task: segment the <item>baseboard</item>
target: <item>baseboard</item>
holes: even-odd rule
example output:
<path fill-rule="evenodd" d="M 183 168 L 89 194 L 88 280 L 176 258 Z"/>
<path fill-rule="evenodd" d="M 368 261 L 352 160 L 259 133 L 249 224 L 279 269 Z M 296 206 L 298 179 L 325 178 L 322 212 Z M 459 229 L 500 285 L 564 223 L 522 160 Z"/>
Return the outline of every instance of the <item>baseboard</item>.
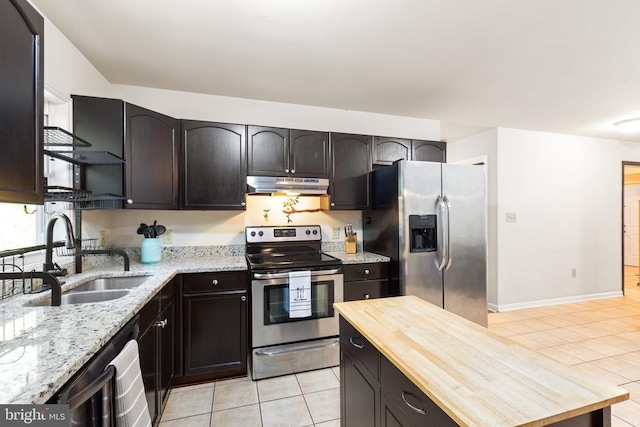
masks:
<path fill-rule="evenodd" d="M 508 304 L 500 304 L 500 305 L 489 303 L 488 305 L 488 309 L 493 312 L 504 312 L 530 308 L 542 307 L 563 304 L 587 301 L 611 298 L 618 297 L 622 297 L 623 295 L 622 291 L 615 291 L 613 292 L 609 292 L 576 296 L 557 298 Z"/>

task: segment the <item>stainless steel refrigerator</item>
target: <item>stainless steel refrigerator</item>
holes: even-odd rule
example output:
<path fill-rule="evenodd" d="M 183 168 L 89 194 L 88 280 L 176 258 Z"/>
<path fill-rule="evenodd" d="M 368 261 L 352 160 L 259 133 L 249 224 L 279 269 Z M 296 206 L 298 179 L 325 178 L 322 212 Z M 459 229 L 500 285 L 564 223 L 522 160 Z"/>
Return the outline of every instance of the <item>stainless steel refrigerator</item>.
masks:
<path fill-rule="evenodd" d="M 391 258 L 390 273 L 390 295 L 415 295 L 483 326 L 487 326 L 486 245 L 486 219 L 485 174 L 483 166 L 447 164 L 403 160 L 371 172 L 372 209 L 363 213 L 363 250 L 385 255 Z"/>

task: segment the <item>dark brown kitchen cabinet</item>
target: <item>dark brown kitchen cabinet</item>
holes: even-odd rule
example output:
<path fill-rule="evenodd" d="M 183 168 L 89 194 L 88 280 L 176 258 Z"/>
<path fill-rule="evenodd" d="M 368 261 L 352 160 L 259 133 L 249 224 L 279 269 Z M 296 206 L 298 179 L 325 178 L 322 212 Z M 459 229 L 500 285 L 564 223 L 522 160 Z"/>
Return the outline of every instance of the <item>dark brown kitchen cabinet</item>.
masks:
<path fill-rule="evenodd" d="M 388 277 L 388 263 L 364 263 L 360 264 L 343 264 L 344 284 L 344 301 L 348 301 L 377 298 L 389 296 Z"/>
<path fill-rule="evenodd" d="M 329 178 L 329 167 L 330 155 L 329 136 L 328 132 L 297 130 L 290 130 L 290 143 L 289 172 L 291 177 Z"/>
<path fill-rule="evenodd" d="M 344 318 L 340 316 L 341 382 L 340 386 L 341 400 L 341 427 L 372 425 L 388 427 L 409 426 L 436 426 L 441 427 L 458 426 L 455 422 L 382 354 Z"/>
<path fill-rule="evenodd" d="M 446 142 L 419 140 L 411 140 L 411 159 L 418 161 L 428 161 L 446 163 Z"/>
<path fill-rule="evenodd" d="M 182 120 L 181 125 L 182 180 L 182 207 L 188 209 L 217 209 L 224 210 L 245 209 L 246 175 L 246 127 L 242 125 Z"/>
<path fill-rule="evenodd" d="M 76 148 L 77 151 L 106 151 L 125 160 L 124 164 L 94 164 L 83 167 L 80 187 L 96 194 L 110 194 L 123 197 L 128 200 L 124 207 L 136 209 L 177 209 L 179 205 L 178 121 L 171 117 L 116 99 L 101 98 L 73 95 L 74 134 L 92 144 L 89 148 Z"/>
<path fill-rule="evenodd" d="M 162 413 L 175 372 L 175 359 L 177 351 L 177 334 L 179 330 L 177 311 L 176 296 L 179 286 L 179 279 L 173 279 L 144 306 L 140 312 L 140 329 L 141 333 L 138 339 L 139 353 L 143 383 L 145 387 L 145 392 L 150 415 L 154 426 L 159 423 Z"/>
<path fill-rule="evenodd" d="M 42 204 L 44 192 L 43 157 L 43 116 L 44 76 L 43 72 L 44 60 L 44 20 L 26 0 L 10 0 L 0 2 L 0 80 L 0 139 L 2 146 L 2 156 L 0 156 L 0 202 L 11 202 L 35 204 Z"/>
<path fill-rule="evenodd" d="M 250 176 L 289 176 L 289 130 L 287 129 L 257 126 L 247 126 L 247 174 Z"/>
<path fill-rule="evenodd" d="M 293 130 L 256 126 L 248 126 L 248 136 L 247 175 L 252 176 L 267 176 L 329 178 L 329 136 L 328 132 L 301 130 Z"/>
<path fill-rule="evenodd" d="M 411 140 L 398 138 L 375 136 L 373 140 L 373 164 L 380 165 L 389 165 L 398 160 L 411 160 Z"/>
<path fill-rule="evenodd" d="M 331 164 L 330 185 L 329 189 L 330 197 L 330 208 L 337 210 L 367 210 L 370 206 L 370 194 L 368 174 L 372 168 L 372 136 L 336 133 L 330 133 Z"/>
<path fill-rule="evenodd" d="M 183 351 L 184 365 L 182 383 L 189 383 L 247 374 L 247 332 L 248 300 L 247 294 L 248 282 L 247 271 L 237 272 L 197 273 L 183 275 L 182 307 L 183 315 Z"/>

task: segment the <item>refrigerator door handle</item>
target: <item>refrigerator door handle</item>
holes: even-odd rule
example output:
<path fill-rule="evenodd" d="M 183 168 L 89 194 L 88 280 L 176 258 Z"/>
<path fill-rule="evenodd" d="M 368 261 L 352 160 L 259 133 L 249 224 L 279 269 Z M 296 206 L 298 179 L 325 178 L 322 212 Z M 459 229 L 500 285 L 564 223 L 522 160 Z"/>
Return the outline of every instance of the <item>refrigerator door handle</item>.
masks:
<path fill-rule="evenodd" d="M 446 253 L 448 244 L 447 237 L 446 220 L 445 222 L 446 212 L 445 202 L 442 196 L 438 195 L 436 201 L 438 208 L 438 215 L 440 219 L 440 227 L 441 231 L 440 233 L 441 237 L 441 259 L 439 263 L 435 263 L 439 271 L 443 271 L 446 267 L 447 253 Z"/>
<path fill-rule="evenodd" d="M 446 211 L 446 256 L 447 258 L 445 266 L 445 270 L 449 268 L 451 264 L 453 258 L 451 253 L 450 240 L 450 219 L 451 205 L 449 200 L 446 196 L 443 196 L 443 200 Z"/>

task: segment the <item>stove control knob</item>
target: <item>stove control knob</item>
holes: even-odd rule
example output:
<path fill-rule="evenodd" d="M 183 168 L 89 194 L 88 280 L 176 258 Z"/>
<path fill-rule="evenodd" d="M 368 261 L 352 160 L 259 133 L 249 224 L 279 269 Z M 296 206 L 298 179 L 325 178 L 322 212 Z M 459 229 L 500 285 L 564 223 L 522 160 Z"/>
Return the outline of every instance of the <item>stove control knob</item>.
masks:
<path fill-rule="evenodd" d="M 263 231 L 259 231 L 258 235 L 261 237 L 265 234 L 264 233 Z"/>
<path fill-rule="evenodd" d="M 318 234 L 318 231 L 317 230 L 313 230 L 313 234 L 316 235 Z"/>
<path fill-rule="evenodd" d="M 311 231 L 310 230 L 306 230 L 305 234 L 306 232 L 306 235 L 310 235 L 311 233 Z"/>
<path fill-rule="evenodd" d="M 253 231 L 249 234 L 253 237 L 255 237 L 256 233 L 257 232 Z"/>

